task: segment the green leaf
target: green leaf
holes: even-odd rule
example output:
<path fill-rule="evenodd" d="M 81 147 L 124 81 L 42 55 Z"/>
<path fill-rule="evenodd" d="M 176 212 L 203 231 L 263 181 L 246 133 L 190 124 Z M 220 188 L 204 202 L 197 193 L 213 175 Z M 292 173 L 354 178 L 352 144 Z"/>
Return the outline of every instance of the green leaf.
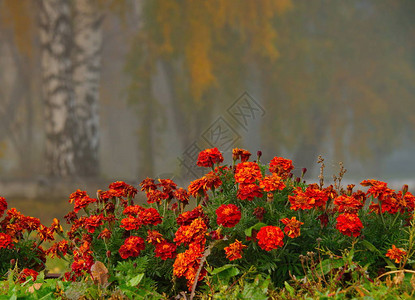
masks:
<path fill-rule="evenodd" d="M 373 244 L 366 240 L 362 240 L 361 242 L 369 251 L 377 253 L 381 253 L 380 252 Z"/>
<path fill-rule="evenodd" d="M 250 227 L 245 230 L 245 235 L 249 237 L 253 236 L 252 235 L 252 231 L 253 229 L 258 230 L 263 227 L 268 225 L 264 223 L 259 222 L 261 223 L 258 223 Z"/>
<path fill-rule="evenodd" d="M 144 273 L 141 273 L 139 274 L 128 281 L 128 285 L 132 286 L 136 286 L 140 283 L 144 276 Z"/>
<path fill-rule="evenodd" d="M 289 285 L 286 281 L 284 281 L 284 285 L 286 289 L 293 298 L 295 294 L 295 292 L 294 288 Z"/>

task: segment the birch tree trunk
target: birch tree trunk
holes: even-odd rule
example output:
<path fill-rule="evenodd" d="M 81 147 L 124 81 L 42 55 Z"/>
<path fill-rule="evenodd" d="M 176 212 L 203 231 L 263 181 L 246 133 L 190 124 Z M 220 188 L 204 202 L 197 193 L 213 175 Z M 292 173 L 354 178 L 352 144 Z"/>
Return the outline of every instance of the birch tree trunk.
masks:
<path fill-rule="evenodd" d="M 70 2 L 65 0 L 39 0 L 41 53 L 42 81 L 44 108 L 45 113 L 44 117 L 46 136 L 46 171 L 49 176 L 54 177 L 62 177 L 75 174 L 74 140 L 73 137 L 76 130 L 74 119 L 74 98 L 72 76 L 72 64 L 71 59 L 72 37 L 71 14 Z"/>
<path fill-rule="evenodd" d="M 99 169 L 99 155 L 98 151 L 99 143 L 99 114 L 98 109 L 99 91 L 101 59 L 102 39 L 102 14 L 98 8 L 96 0 L 74 0 L 74 23 L 73 74 L 73 79 L 75 95 L 75 111 L 77 127 L 77 131 L 75 137 L 75 145 L 74 154 L 77 173 L 83 176 L 94 176 L 98 175 Z"/>

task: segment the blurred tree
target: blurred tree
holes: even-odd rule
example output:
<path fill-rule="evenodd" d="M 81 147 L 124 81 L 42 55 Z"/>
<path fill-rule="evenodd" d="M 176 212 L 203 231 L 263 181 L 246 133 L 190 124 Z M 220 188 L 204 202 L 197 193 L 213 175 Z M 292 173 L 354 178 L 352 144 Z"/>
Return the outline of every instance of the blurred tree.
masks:
<path fill-rule="evenodd" d="M 208 128 L 215 106 L 221 106 L 226 109 L 223 99 L 233 99 L 242 92 L 249 68 L 244 68 L 245 63 L 261 61 L 265 64 L 276 59 L 279 55 L 276 46 L 276 32 L 271 23 L 272 19 L 288 10 L 291 6 L 291 0 L 269 0 L 251 1 L 219 0 L 206 1 L 178 0 L 170 1 L 150 0 L 144 2 L 142 8 L 143 23 L 140 31 L 133 45 L 127 65 L 127 72 L 132 75 L 130 90 L 130 100 L 139 104 L 144 113 L 142 118 L 140 144 L 145 151 L 142 165 L 139 174 L 151 174 L 154 169 L 154 157 L 158 146 L 151 137 L 156 119 L 164 113 L 155 102 L 154 90 L 162 88 L 160 76 L 167 82 L 164 87 L 167 92 L 167 109 L 173 111 L 174 121 L 180 144 L 183 150 L 199 137 L 202 131 Z"/>
<path fill-rule="evenodd" d="M 410 1 L 373 0 L 335 1 L 303 1 L 295 1 L 295 7 L 289 16 L 275 19 L 275 27 L 279 33 L 279 48 L 281 56 L 277 64 L 263 65 L 266 106 L 275 113 L 266 116 L 264 132 L 267 149 L 283 149 L 291 154 L 298 169 L 314 167 L 318 154 L 334 148 L 334 154 L 341 159 L 347 152 L 351 157 L 363 159 L 369 164 L 369 160 L 373 160 L 375 166 L 380 166 L 380 159 L 396 148 L 406 128 L 414 125 L 413 109 L 415 104 L 413 100 L 415 76 L 414 62 L 414 18 L 403 11 L 414 11 L 414 3 Z"/>
<path fill-rule="evenodd" d="M 34 34 L 35 32 L 32 25 L 35 18 L 28 1 L 0 1 L 0 62 L 1 66 L 0 105 L 0 140 L 2 140 L 3 151 L 8 145 L 12 147 L 14 152 L 17 156 L 19 175 L 22 176 L 29 174 L 33 168 L 33 151 L 26 151 L 33 148 L 34 123 L 36 108 L 33 94 L 36 94 L 36 77 L 32 75 L 36 72 L 35 52 L 33 48 Z"/>

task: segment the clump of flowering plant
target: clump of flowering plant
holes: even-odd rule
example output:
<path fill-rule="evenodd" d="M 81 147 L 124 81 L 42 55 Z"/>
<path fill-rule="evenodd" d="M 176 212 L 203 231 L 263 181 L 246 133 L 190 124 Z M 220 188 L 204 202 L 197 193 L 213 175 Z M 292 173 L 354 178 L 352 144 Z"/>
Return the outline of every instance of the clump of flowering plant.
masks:
<path fill-rule="evenodd" d="M 231 165 L 223 165 L 224 157 L 217 148 L 203 150 L 199 155 L 197 165 L 208 168 L 205 175 L 190 182 L 187 188 L 179 187 L 173 180 L 146 178 L 139 184 L 145 200 L 140 202 L 135 199 L 138 189 L 122 181 L 111 183 L 106 191 L 98 191 L 96 198 L 89 197 L 85 191 L 78 190 L 70 195 L 69 200 L 75 207 L 64 217 L 71 227 L 63 239 L 53 245 L 45 252 L 52 257 L 64 257 L 70 261 L 69 271 L 65 273 L 65 280 L 76 281 L 92 277 L 91 268 L 99 262 L 103 263 L 114 280 L 120 280 L 116 273 L 127 264 L 147 266 L 140 278 L 146 282 L 157 282 L 158 292 L 173 296 L 186 289 L 193 296 L 196 290 L 209 292 L 209 272 L 219 272 L 231 263 L 237 269 L 247 272 L 253 268 L 264 278 L 269 277 L 274 286 L 279 286 L 289 279 L 289 274 L 298 277 L 302 275 L 302 257 L 317 249 L 340 256 L 348 248 L 352 249 L 357 263 L 369 263 L 369 273 L 374 276 L 386 263 L 385 253 L 392 259 L 402 262 L 403 255 L 392 247 L 408 235 L 402 228 L 410 225 L 415 205 L 415 198 L 406 188 L 397 193 L 378 180 L 365 180 L 360 185 L 369 187 L 367 191 L 355 190 L 353 184 L 344 189 L 340 185 L 340 179 L 333 185 L 325 187 L 322 174 L 319 184 L 308 184 L 292 175 L 294 168 L 291 160 L 276 156 L 266 165 L 250 160 L 251 154 L 245 149 L 233 149 Z M 6 250 L 14 244 L 14 240 L 0 234 L 0 243 Z M 39 226 L 39 236 L 45 240 L 51 238 L 48 228 Z M 316 264 L 324 262 L 325 257 L 320 257 Z M 59 228 L 57 224 L 49 228 Z"/>
<path fill-rule="evenodd" d="M 22 270 L 19 281 L 23 280 L 29 275 L 35 278 L 40 270 L 45 269 L 46 255 L 50 249 L 45 249 L 41 246 L 45 241 L 50 242 L 54 240 L 56 233 L 61 234 L 63 230 L 59 223 L 59 221 L 55 218 L 49 228 L 43 225 L 38 218 L 23 215 L 22 213 L 13 208 L 7 210 L 7 202 L 4 197 L 0 197 L 0 217 L 4 216 L 0 223 L 0 277 L 4 278 L 10 268 L 14 268 Z"/>

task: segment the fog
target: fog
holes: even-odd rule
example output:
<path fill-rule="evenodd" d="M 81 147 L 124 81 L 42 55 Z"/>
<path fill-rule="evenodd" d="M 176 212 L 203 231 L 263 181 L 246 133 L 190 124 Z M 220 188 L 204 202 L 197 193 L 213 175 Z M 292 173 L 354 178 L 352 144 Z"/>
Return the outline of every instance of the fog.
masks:
<path fill-rule="evenodd" d="M 319 173 L 318 156 L 324 157 L 327 182 L 339 171 L 339 161 L 348 169 L 344 181 L 358 184 L 361 180 L 373 178 L 389 182 L 397 187 L 414 181 L 415 65 L 415 0 L 361 0 L 339 1 L 320 0 L 228 1 L 83 0 L 61 1 L 0 0 L 0 196 L 36 198 L 51 193 L 56 198 L 76 188 L 87 189 L 91 192 L 97 188 L 105 189 L 112 181 L 123 180 L 136 185 L 146 177 L 174 179 L 182 187 L 205 171 L 195 167 L 198 152 L 206 148 L 218 147 L 229 165 L 232 159 L 231 150 L 236 147 L 249 150 L 255 160 L 259 151 L 263 152 L 260 161 L 265 164 L 276 155 L 292 159 L 298 176 L 303 167 L 307 168 L 307 180 L 316 181 Z"/>

